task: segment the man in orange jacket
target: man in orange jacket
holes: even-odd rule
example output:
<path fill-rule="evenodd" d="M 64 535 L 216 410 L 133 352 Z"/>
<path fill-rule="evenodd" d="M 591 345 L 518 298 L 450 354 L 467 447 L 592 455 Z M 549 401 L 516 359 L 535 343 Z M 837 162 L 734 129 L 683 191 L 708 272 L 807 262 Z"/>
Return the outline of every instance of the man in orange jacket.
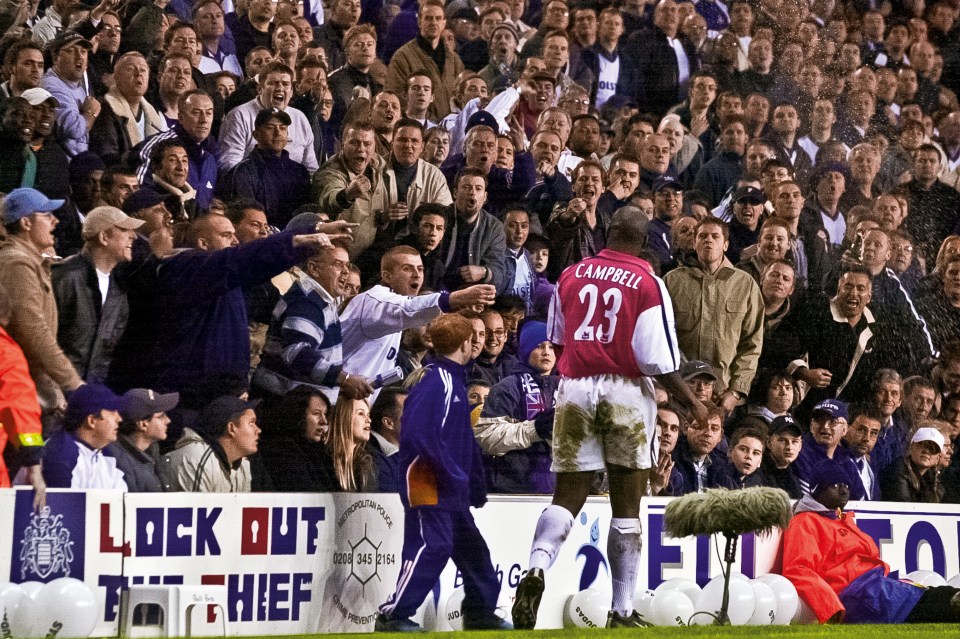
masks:
<path fill-rule="evenodd" d="M 43 448 L 40 417 L 41 413 L 35 385 L 30 375 L 26 359 L 18 344 L 0 326 L 0 488 L 10 487 L 10 478 L 2 456 L 8 440 L 18 450 L 29 479 L 35 490 L 34 508 L 38 509 L 44 507 L 46 486 L 41 471 L 41 463 Z"/>
<path fill-rule="evenodd" d="M 948 586 L 925 588 L 889 577 L 889 566 L 880 559 L 879 551 L 873 539 L 856 526 L 853 513 L 842 511 L 849 499 L 850 489 L 846 482 L 848 475 L 840 464 L 833 460 L 825 460 L 813 469 L 811 495 L 805 496 L 796 504 L 794 516 L 784 536 L 783 573 L 795 586 L 800 597 L 807 603 L 821 623 L 939 623 L 960 621 L 960 590 Z"/>

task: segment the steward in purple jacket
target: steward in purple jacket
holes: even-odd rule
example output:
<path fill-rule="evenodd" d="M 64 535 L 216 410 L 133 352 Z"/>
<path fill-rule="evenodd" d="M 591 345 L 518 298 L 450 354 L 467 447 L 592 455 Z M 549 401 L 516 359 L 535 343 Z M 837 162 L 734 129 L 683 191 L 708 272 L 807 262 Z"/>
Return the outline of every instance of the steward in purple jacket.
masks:
<path fill-rule="evenodd" d="M 404 405 L 400 438 L 399 461 L 402 481 L 400 493 L 404 508 L 404 537 L 401 566 L 395 591 L 381 607 L 375 626 L 377 632 L 412 632 L 422 630 L 411 618 L 432 590 L 451 558 L 463 578 L 465 597 L 461 610 L 465 630 L 513 628 L 495 615 L 500 586 L 486 542 L 475 524 L 470 507 L 481 507 L 487 500 L 480 449 L 474 438 L 466 389 L 465 365 L 471 353 L 472 324 L 460 315 L 442 315 L 429 326 L 428 333 L 438 356 L 427 368 L 421 380 L 412 387 Z"/>

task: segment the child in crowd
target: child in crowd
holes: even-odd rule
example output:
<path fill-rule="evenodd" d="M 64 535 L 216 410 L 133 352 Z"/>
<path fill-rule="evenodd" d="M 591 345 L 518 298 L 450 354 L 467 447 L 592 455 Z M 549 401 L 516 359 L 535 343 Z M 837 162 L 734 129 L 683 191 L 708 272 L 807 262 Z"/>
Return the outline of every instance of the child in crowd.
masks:
<path fill-rule="evenodd" d="M 803 494 L 796 476 L 793 464 L 797 458 L 802 447 L 802 432 L 799 426 L 790 415 L 785 415 L 775 418 L 770 424 L 768 437 L 761 468 L 768 486 L 782 489 L 793 499 L 799 499 Z"/>
<path fill-rule="evenodd" d="M 468 402 L 472 409 L 479 407 L 483 407 L 491 390 L 491 386 L 488 382 L 480 380 L 474 380 L 467 386 Z"/>
<path fill-rule="evenodd" d="M 512 494 L 552 494 L 555 486 L 555 476 L 550 469 L 552 455 L 549 442 L 552 438 L 554 415 L 554 395 L 559 378 L 552 374 L 556 361 L 553 345 L 547 339 L 545 323 L 539 322 L 526 322 L 521 328 L 519 340 L 519 360 L 513 372 L 491 389 L 480 418 L 474 429 L 474 433 L 484 453 L 489 489 L 494 492 Z"/>
<path fill-rule="evenodd" d="M 724 479 L 727 488 L 735 489 L 764 486 L 765 482 L 763 473 L 760 469 L 764 448 L 765 432 L 760 429 L 752 427 L 741 427 L 734 432 L 730 440 L 728 456 L 732 466 L 727 468 L 730 473 Z"/>

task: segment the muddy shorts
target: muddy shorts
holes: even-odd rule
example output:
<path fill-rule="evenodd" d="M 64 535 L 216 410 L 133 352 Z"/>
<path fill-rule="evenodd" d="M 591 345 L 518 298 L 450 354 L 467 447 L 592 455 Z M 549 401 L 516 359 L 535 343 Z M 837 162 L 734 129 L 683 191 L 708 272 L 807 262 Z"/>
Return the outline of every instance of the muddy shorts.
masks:
<path fill-rule="evenodd" d="M 552 472 L 578 472 L 603 470 L 610 464 L 632 469 L 649 469 L 654 465 L 656 438 L 656 403 L 653 382 L 648 378 L 628 378 L 613 374 L 581 378 L 561 378 L 556 396 Z"/>

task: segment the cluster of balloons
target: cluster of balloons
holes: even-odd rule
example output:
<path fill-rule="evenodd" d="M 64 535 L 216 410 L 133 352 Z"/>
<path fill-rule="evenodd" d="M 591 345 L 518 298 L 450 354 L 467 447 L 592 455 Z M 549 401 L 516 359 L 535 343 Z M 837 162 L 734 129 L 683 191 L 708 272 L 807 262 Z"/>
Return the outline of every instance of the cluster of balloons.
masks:
<path fill-rule="evenodd" d="M 730 580 L 728 614 L 732 625 L 786 625 L 792 623 L 814 623 L 815 619 L 799 598 L 792 583 L 780 575 L 765 575 L 752 580 L 739 573 L 733 573 Z M 720 611 L 724 585 L 723 575 L 713 578 L 702 590 L 693 580 L 682 578 L 670 579 L 653 590 L 638 591 L 633 606 L 644 619 L 657 626 L 709 625 L 714 623 Z M 588 589 L 573 595 L 568 601 L 564 618 L 567 627 L 604 627 L 611 602 L 610 594 L 596 589 Z"/>
<path fill-rule="evenodd" d="M 919 585 L 927 587 L 948 586 L 956 588 L 960 588 L 960 574 L 954 576 L 948 580 L 936 572 L 928 570 L 917 570 L 905 575 L 905 578 Z"/>
<path fill-rule="evenodd" d="M 20 584 L 0 583 L 0 622 L 4 627 L 4 633 L 9 632 L 13 639 L 23 639 L 49 636 L 58 639 L 76 639 L 89 637 L 96 626 L 100 611 L 93 590 L 82 581 L 71 578 L 60 578 L 45 584 L 38 582 L 27 582 Z"/>

